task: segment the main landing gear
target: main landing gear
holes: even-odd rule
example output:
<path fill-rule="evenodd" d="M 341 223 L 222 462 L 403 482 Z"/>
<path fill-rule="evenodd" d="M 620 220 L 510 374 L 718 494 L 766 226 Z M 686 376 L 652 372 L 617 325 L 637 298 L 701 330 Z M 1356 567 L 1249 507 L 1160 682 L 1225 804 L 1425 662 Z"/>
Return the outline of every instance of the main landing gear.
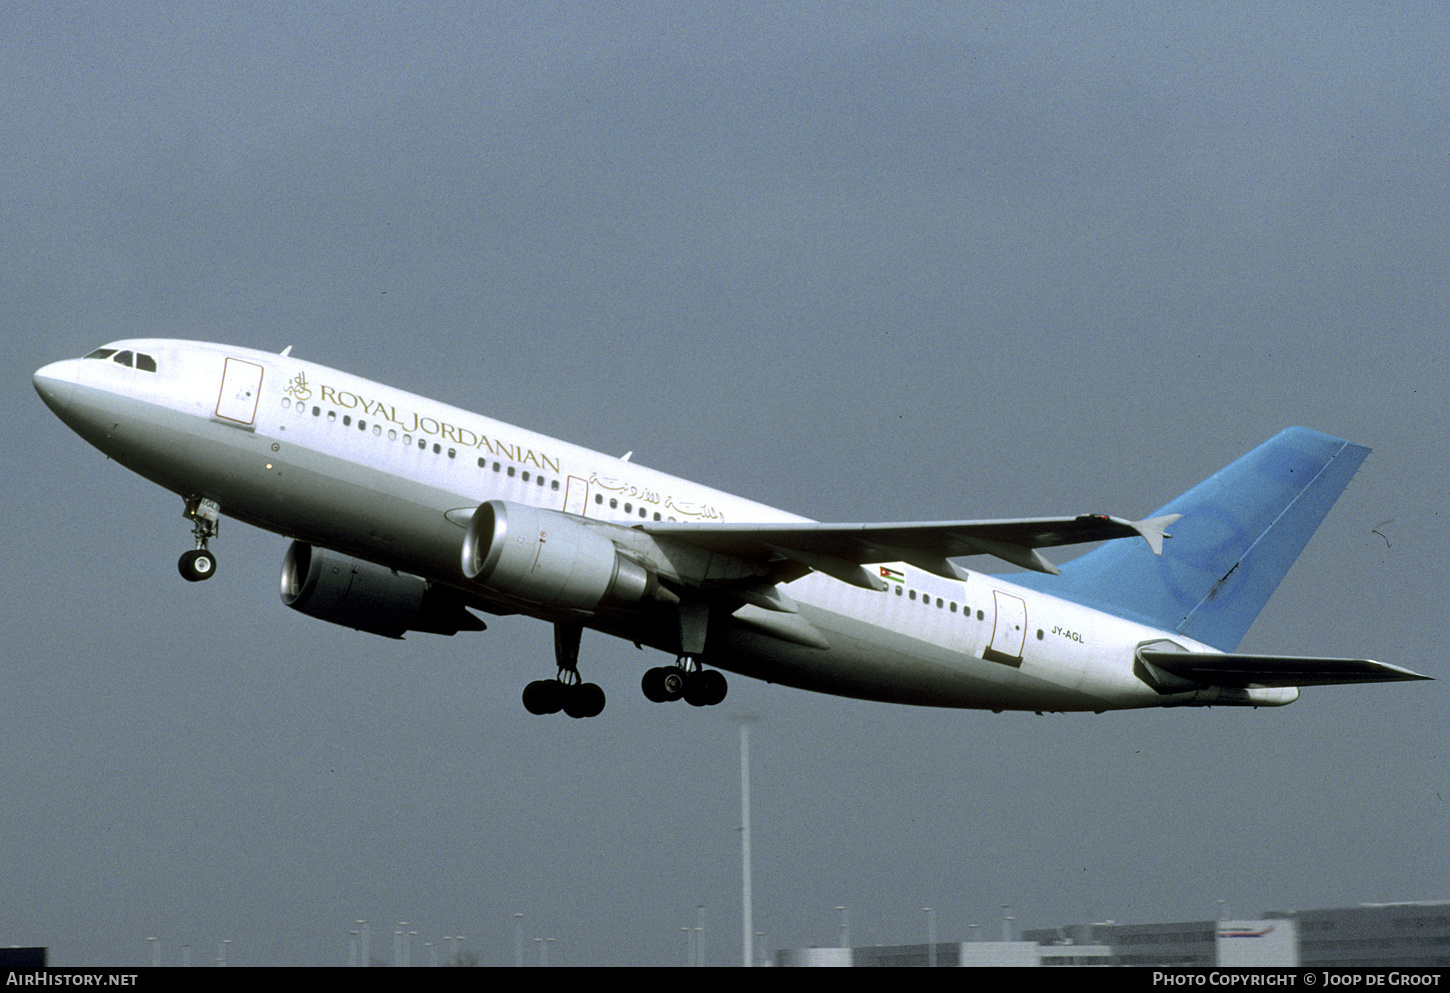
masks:
<path fill-rule="evenodd" d="M 198 582 L 209 578 L 215 573 L 217 564 L 215 555 L 208 549 L 208 541 L 219 533 L 220 507 L 215 501 L 192 496 L 187 498 L 184 517 L 193 521 L 193 533 L 196 543 L 196 549 L 183 553 L 178 562 L 178 570 L 183 578 L 191 582 Z"/>
<path fill-rule="evenodd" d="M 726 698 L 729 683 L 719 671 L 702 669 L 696 659 L 682 655 L 673 666 L 651 668 L 644 675 L 641 682 L 641 688 L 647 699 L 657 703 L 671 702 L 682 698 L 693 707 L 716 706 Z"/>
<path fill-rule="evenodd" d="M 606 706 L 605 692 L 596 684 L 583 682 L 578 671 L 578 654 L 582 630 L 582 626 L 558 623 L 555 627 L 555 650 L 558 673 L 555 679 L 533 681 L 524 688 L 522 699 L 526 710 L 535 715 L 553 714 L 563 710 L 568 716 L 578 719 L 598 716 Z"/>
<path fill-rule="evenodd" d="M 704 652 L 710 611 L 709 603 L 703 600 L 683 601 L 677 611 L 677 618 L 680 652 L 673 666 L 651 668 L 643 676 L 641 686 L 644 696 L 653 702 L 662 703 L 682 699 L 696 707 L 717 705 L 725 699 L 728 689 L 726 678 L 716 670 L 704 670 L 697 659 Z"/>

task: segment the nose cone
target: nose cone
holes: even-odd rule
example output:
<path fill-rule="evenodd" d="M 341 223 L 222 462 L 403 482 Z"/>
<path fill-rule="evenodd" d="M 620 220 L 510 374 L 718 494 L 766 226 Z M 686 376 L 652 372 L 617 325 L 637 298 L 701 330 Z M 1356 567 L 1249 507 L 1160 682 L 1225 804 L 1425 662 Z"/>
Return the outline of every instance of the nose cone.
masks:
<path fill-rule="evenodd" d="M 33 376 L 33 383 L 37 392 L 51 410 L 61 416 L 71 400 L 77 381 L 79 360 L 71 359 L 52 363 L 35 372 Z"/>

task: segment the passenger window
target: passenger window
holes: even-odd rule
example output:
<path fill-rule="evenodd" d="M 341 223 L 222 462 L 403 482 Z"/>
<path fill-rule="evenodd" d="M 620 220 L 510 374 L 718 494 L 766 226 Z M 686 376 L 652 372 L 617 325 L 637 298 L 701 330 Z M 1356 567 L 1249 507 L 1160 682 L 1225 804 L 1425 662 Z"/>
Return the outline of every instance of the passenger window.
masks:
<path fill-rule="evenodd" d="M 511 478 L 515 476 L 516 472 L 515 467 L 511 466 L 507 468 L 506 475 Z"/>
<path fill-rule="evenodd" d="M 527 471 L 523 471 L 521 475 L 522 481 L 526 483 L 530 482 L 530 473 Z"/>

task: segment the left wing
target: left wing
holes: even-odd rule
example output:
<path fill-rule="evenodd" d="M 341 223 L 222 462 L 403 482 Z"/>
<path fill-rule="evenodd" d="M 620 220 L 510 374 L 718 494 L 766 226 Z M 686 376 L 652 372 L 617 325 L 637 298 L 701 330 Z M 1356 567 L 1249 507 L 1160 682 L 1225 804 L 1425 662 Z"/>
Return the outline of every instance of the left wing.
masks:
<path fill-rule="evenodd" d="M 646 533 L 744 559 L 783 558 L 851 584 L 880 591 L 886 584 L 863 565 L 899 561 L 947 578 L 961 579 L 965 576 L 948 558 L 986 554 L 1034 571 L 1056 574 L 1059 570 L 1037 552 L 1039 548 L 1133 537 L 1144 537 L 1155 554 L 1161 554 L 1166 529 L 1180 514 L 1133 522 L 1104 515 L 1082 515 L 1078 517 L 926 523 L 838 524 L 805 523 L 703 524 L 684 522 L 658 522 L 637 526 Z"/>

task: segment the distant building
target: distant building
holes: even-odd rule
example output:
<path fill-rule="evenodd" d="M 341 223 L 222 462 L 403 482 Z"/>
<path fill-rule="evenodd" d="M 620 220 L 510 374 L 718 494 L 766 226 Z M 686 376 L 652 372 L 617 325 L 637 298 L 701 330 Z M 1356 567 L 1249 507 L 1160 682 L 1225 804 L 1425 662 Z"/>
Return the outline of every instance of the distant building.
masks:
<path fill-rule="evenodd" d="M 1125 925 L 1109 922 L 1024 931 L 1022 942 L 941 942 L 934 947 L 936 966 L 1046 967 L 1053 966 L 1208 967 L 1338 967 L 1421 968 L 1450 966 L 1450 901 L 1428 901 L 1306 911 L 1275 911 L 1258 920 L 1206 921 Z M 925 944 L 910 945 L 784 950 L 776 954 L 775 965 L 788 966 L 924 967 L 929 964 L 933 949 Z"/>
<path fill-rule="evenodd" d="M 1300 935 L 1299 948 L 1302 965 L 1310 967 L 1335 967 L 1342 966 L 1396 968 L 1450 966 L 1450 900 L 1399 903 L 1367 904 L 1352 908 L 1288 912 L 1271 912 L 1268 917 L 1296 921 Z"/>

